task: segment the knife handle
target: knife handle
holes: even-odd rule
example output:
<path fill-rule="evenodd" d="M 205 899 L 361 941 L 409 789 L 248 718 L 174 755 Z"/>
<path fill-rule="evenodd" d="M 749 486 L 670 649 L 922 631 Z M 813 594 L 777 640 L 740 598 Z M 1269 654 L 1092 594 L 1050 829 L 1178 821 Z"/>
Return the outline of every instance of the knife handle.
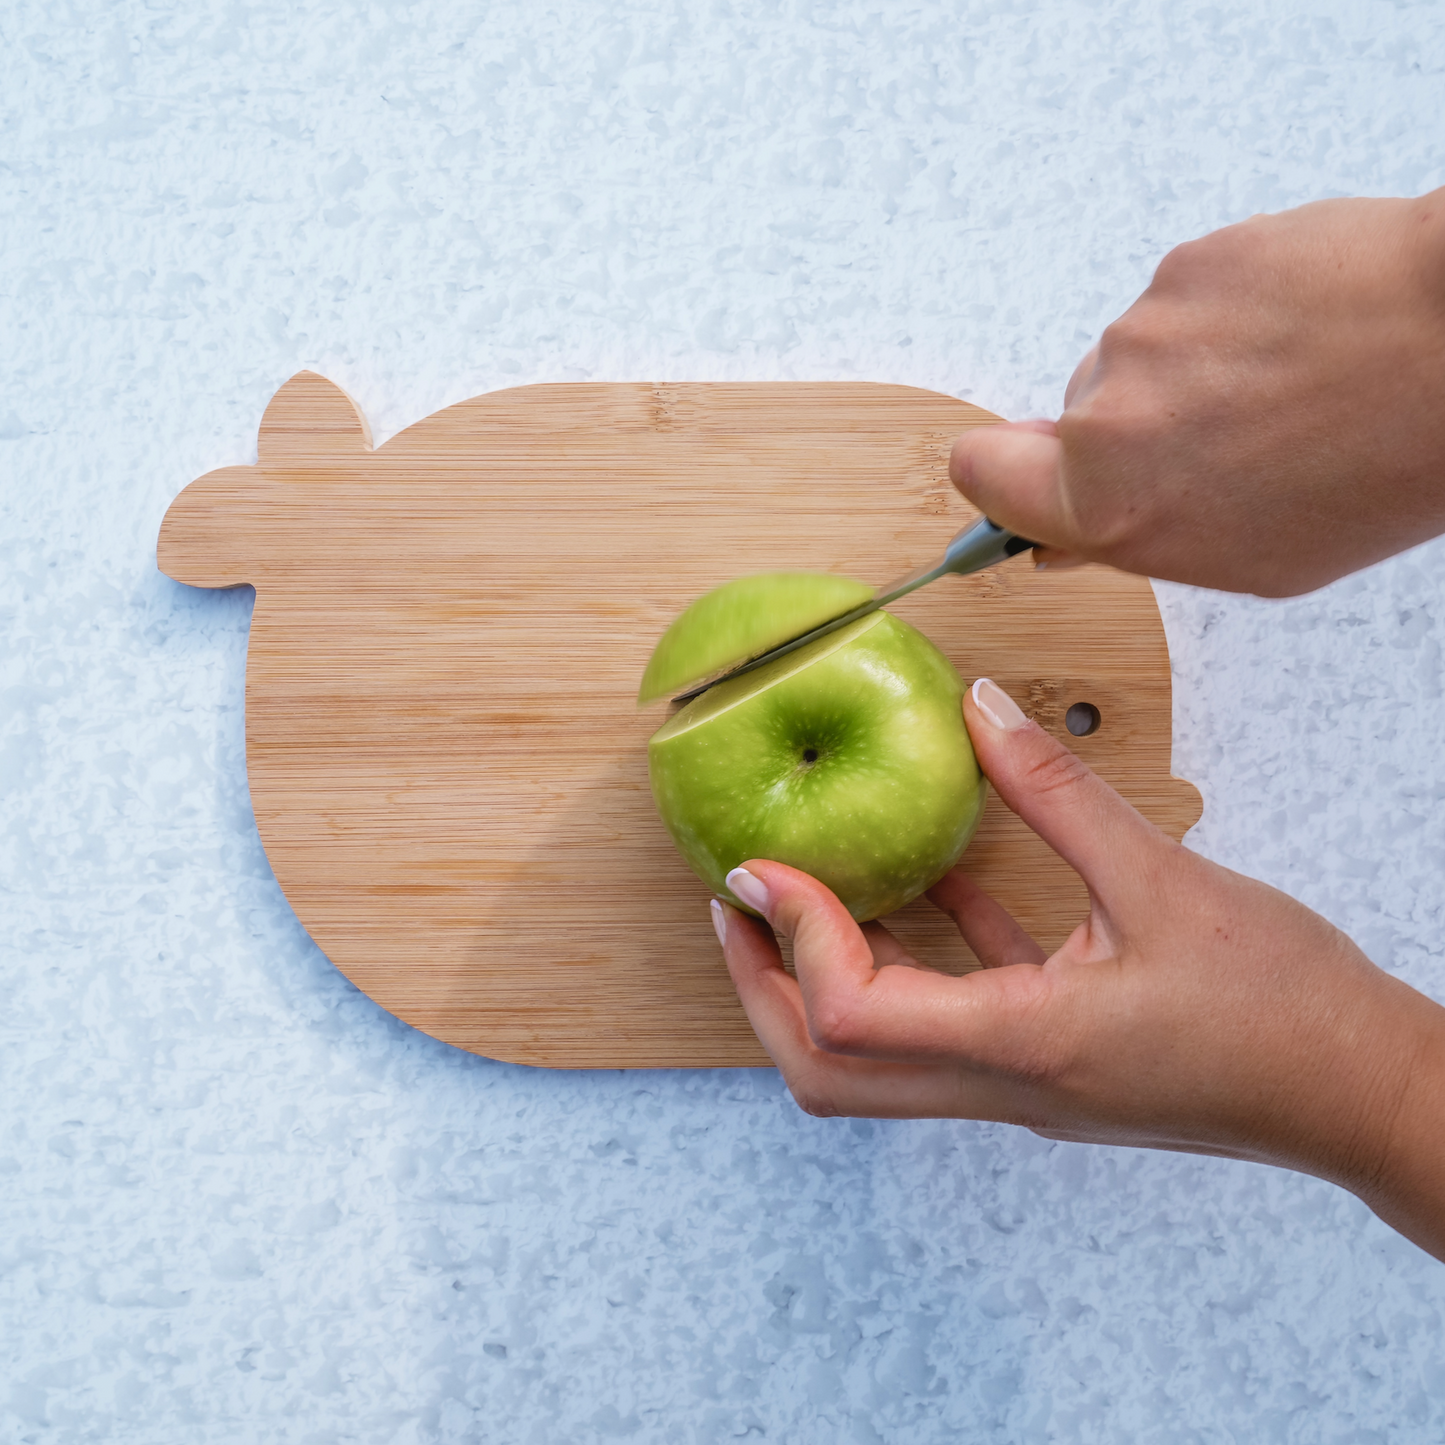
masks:
<path fill-rule="evenodd" d="M 1009 531 L 986 517 L 982 518 L 956 535 L 946 550 L 942 570 L 962 574 L 968 574 L 1032 548 L 1035 543 Z"/>

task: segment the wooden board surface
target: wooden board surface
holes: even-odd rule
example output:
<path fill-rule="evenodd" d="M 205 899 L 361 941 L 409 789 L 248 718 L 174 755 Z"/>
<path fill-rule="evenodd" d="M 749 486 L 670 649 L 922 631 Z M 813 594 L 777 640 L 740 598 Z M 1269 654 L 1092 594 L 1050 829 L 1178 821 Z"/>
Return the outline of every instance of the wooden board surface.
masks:
<path fill-rule="evenodd" d="M 644 745 L 667 713 L 635 709 L 636 685 L 657 636 L 693 597 L 743 572 L 787 568 L 828 570 L 879 583 L 934 555 L 973 514 L 947 479 L 948 448 L 960 430 L 998 420 L 972 405 L 924 390 L 859 383 L 541 385 L 482 395 L 430 416 L 375 450 L 358 408 L 328 380 L 303 371 L 276 393 L 261 424 L 258 465 L 213 471 L 187 487 L 164 518 L 157 559 L 168 576 L 201 587 L 256 586 L 246 683 L 247 767 L 257 824 L 280 885 L 311 936 L 357 986 L 403 1020 L 457 1046 L 500 1059 L 560 1067 L 757 1065 L 767 1061 L 735 998 L 708 920 L 708 893 L 676 855 L 650 801 Z M 1170 776 L 1171 690 L 1165 639 L 1148 582 L 1101 568 L 1036 574 L 1026 555 L 969 579 L 945 578 L 895 608 L 949 654 L 966 680 L 987 673 L 1173 836 L 1180 837 L 1201 811 L 1195 788 Z M 1084 914 L 1081 881 L 994 798 L 965 864 L 1047 948 L 1058 945 Z M 921 900 L 891 921 L 922 960 L 957 971 L 972 962 L 956 934 Z M 1070 738 L 1063 715 L 1078 700 L 1096 705 L 1103 723 L 1091 737 Z"/>

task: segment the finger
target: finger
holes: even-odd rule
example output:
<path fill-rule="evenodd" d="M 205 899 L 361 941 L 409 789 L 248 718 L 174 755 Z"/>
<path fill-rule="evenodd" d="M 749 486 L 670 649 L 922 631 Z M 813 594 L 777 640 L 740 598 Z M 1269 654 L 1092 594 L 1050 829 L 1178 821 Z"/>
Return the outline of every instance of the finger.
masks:
<path fill-rule="evenodd" d="M 983 891 L 961 867 L 956 867 L 928 891 L 929 900 L 951 917 L 968 945 L 986 969 L 1018 964 L 1041 965 L 1046 957 L 1044 951 L 999 903 Z"/>
<path fill-rule="evenodd" d="M 799 1056 L 811 1048 L 801 993 L 795 980 L 785 971 L 780 950 L 769 925 L 715 899 L 712 905 L 714 923 L 729 971 L 744 1009 L 762 1045 L 776 1064 L 783 1068 L 783 1060 Z"/>
<path fill-rule="evenodd" d="M 914 1118 L 956 1118 L 985 1119 L 1026 1125 L 1043 1121 L 1040 1111 L 1022 1112 L 1022 1101 L 1009 1086 L 997 1078 L 973 1074 L 951 1062 L 905 1063 L 842 1056 L 815 1050 L 777 1063 L 793 1097 L 805 1112 L 820 1117 Z"/>
<path fill-rule="evenodd" d="M 905 1064 L 846 1057 L 821 1051 L 809 1037 L 801 992 L 796 981 L 784 971 L 780 952 L 769 926 L 717 901 L 713 913 L 722 920 L 719 931 L 729 971 L 752 1027 L 802 1109 L 817 1116 L 889 1117 L 995 1117 L 990 1112 L 1011 1107 L 995 1081 L 989 1081 L 970 1096 L 963 1091 L 964 1073 L 957 1068 L 930 1064 Z"/>
<path fill-rule="evenodd" d="M 875 968 L 888 966 L 921 967 L 919 963 L 884 925 L 875 921 L 860 926 L 872 954 Z"/>
<path fill-rule="evenodd" d="M 1099 356 L 1099 346 L 1097 342 L 1081 360 L 1075 369 L 1066 387 L 1064 398 L 1065 411 L 1069 408 L 1078 394 L 1089 386 L 1093 379 Z"/>
<path fill-rule="evenodd" d="M 1139 813 L 1065 745 L 1028 719 L 1002 688 L 983 677 L 975 682 L 964 701 L 964 717 L 979 763 L 1005 804 L 1080 874 L 1095 899 L 1106 905 L 1136 898 L 1176 844 Z"/>
<path fill-rule="evenodd" d="M 1032 554 L 1036 570 L 1063 571 L 1086 565 L 1089 559 L 1062 549 L 1040 545 L 1035 547 Z"/>
<path fill-rule="evenodd" d="M 1014 1044 L 1029 1012 L 1038 1008 L 1047 989 L 1041 968 L 1000 969 L 958 977 L 910 967 L 876 967 L 863 932 L 832 893 L 821 882 L 777 862 L 753 860 L 728 875 L 728 887 L 793 941 L 794 967 L 812 1043 L 825 1052 L 866 1058 L 905 1060 L 936 1056 L 989 1065 Z"/>
<path fill-rule="evenodd" d="M 975 428 L 955 440 L 950 457 L 950 477 L 960 492 L 996 522 L 1025 537 L 1064 550 L 1078 550 L 1079 539 L 1068 511 L 1062 481 L 1063 447 L 1057 435 L 1006 424 Z"/>

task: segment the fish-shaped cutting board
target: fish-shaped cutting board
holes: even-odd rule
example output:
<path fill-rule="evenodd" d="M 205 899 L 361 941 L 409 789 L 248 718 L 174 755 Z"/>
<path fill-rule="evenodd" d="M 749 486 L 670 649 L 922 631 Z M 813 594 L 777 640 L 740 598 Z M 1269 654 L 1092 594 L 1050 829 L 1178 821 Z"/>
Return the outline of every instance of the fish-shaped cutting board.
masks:
<path fill-rule="evenodd" d="M 802 568 L 877 580 L 934 555 L 975 513 L 948 482 L 952 438 L 999 418 L 952 396 L 872 383 L 539 384 L 477 396 L 431 415 L 374 449 L 365 420 L 344 390 L 305 371 L 277 391 L 261 422 L 257 464 L 215 470 L 190 484 L 168 509 L 158 542 L 159 567 L 176 581 L 202 587 L 255 586 L 246 681 L 247 770 L 257 825 L 282 890 L 315 941 L 358 988 L 401 1019 L 456 1046 L 494 1058 L 555 1067 L 741 1066 L 768 1062 L 735 997 L 709 921 L 707 892 L 674 851 L 649 795 L 645 742 L 666 714 L 636 708 L 638 682 L 656 638 L 692 599 L 742 572 Z M 968 578 L 946 578 L 896 605 L 953 660 L 966 681 L 988 674 L 1169 834 L 1179 838 L 1201 813 L 1197 790 L 1170 775 L 1171 693 L 1167 646 L 1149 582 L 1099 567 L 1039 574 L 1025 555 Z M 963 863 L 1047 949 L 1059 945 L 1086 912 L 1081 880 L 994 797 Z M 949 924 L 921 899 L 888 921 L 921 961 L 957 972 L 975 964 Z"/>

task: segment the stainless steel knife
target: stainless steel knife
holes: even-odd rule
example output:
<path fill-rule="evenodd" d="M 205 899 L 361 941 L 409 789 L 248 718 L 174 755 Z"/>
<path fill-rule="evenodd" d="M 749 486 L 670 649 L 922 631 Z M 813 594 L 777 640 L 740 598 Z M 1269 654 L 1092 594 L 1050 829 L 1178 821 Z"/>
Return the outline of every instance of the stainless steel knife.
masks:
<path fill-rule="evenodd" d="M 947 574 L 968 575 L 1037 545 L 983 517 L 956 535 L 948 545 L 941 560 L 921 567 L 876 592 L 871 600 L 761 655 L 700 683 L 673 699 L 674 705 L 686 703 L 718 683 L 754 670 L 898 600 L 909 593 Z"/>

